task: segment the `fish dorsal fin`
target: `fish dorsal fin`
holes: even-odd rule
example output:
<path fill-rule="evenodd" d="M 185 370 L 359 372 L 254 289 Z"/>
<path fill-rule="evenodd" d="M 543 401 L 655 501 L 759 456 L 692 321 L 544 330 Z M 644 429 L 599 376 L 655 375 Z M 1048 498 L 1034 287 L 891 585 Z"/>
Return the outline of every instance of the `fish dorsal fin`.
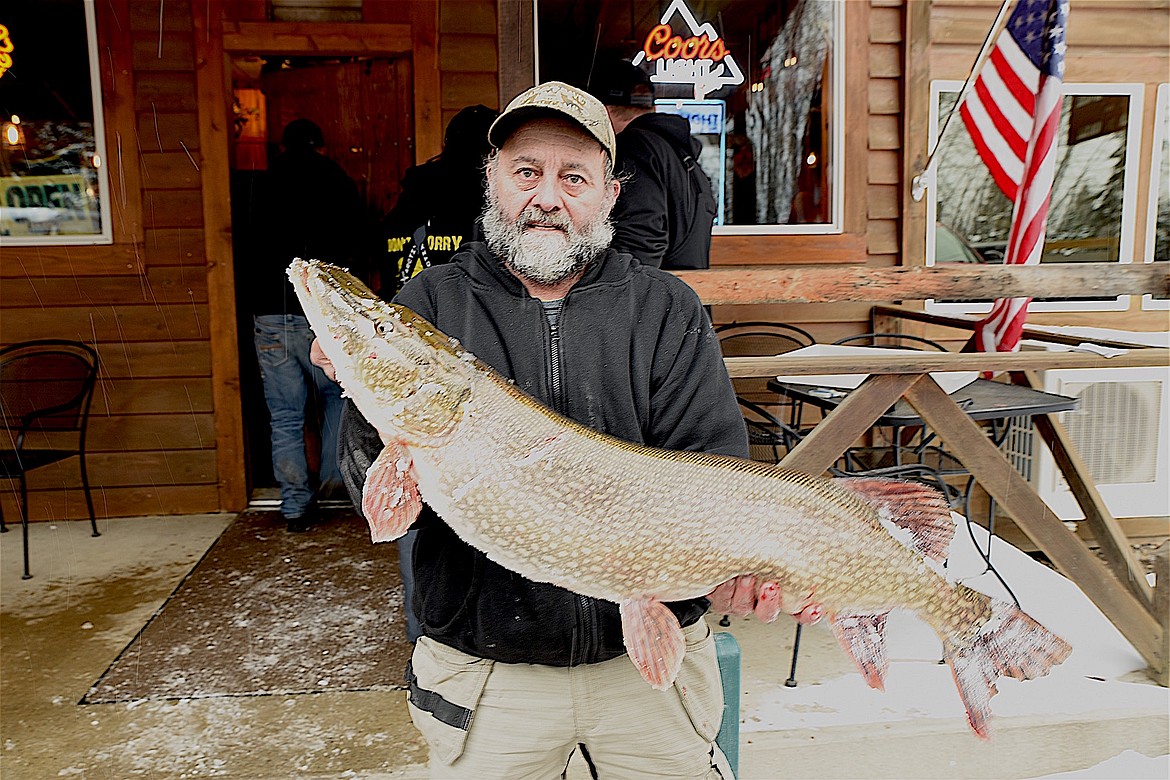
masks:
<path fill-rule="evenodd" d="M 367 471 L 367 477 L 362 496 L 362 511 L 369 523 L 373 542 L 393 540 L 403 535 L 416 520 L 422 506 L 422 502 L 417 483 L 411 471 L 412 461 L 405 449 L 394 443 L 388 443 Z"/>
<path fill-rule="evenodd" d="M 833 480 L 835 484 L 847 489 L 875 508 L 882 519 L 910 533 L 910 540 L 901 539 L 911 548 L 936 561 L 944 561 L 954 535 L 955 528 L 949 505 L 941 493 L 936 489 L 919 482 L 876 477 L 846 477 Z"/>
<path fill-rule="evenodd" d="M 666 605 L 654 598 L 648 596 L 624 601 L 619 604 L 624 640 L 628 654 L 647 682 L 656 690 L 665 690 L 671 687 L 681 665 L 686 649 L 686 640 L 677 618 Z"/>

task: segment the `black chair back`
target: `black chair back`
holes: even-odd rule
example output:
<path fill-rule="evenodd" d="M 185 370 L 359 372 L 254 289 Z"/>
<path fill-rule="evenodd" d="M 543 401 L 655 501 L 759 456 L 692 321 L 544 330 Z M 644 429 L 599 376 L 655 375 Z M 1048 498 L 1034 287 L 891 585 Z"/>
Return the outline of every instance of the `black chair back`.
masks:
<path fill-rule="evenodd" d="M 940 344 L 927 338 L 909 334 L 872 332 L 841 338 L 831 343 L 837 345 L 866 346 L 880 348 L 947 352 L 946 348 Z"/>
<path fill-rule="evenodd" d="M 88 417 L 98 371 L 98 354 L 92 347 L 80 342 L 56 339 L 43 339 L 12 344 L 0 350 L 0 425 L 6 432 L 0 442 L 0 478 L 19 480 L 24 566 L 23 578 L 29 578 L 28 529 L 29 516 L 27 474 L 33 470 L 77 455 L 84 495 L 94 536 L 99 536 L 85 461 L 85 446 Z M 0 512 L 0 531 L 8 531 Z M 29 439 L 30 432 L 38 432 L 34 442 Z"/>
<path fill-rule="evenodd" d="M 811 334 L 796 326 L 778 323 L 752 321 L 731 323 L 718 326 L 715 330 L 724 357 L 756 357 L 780 355 L 814 344 L 815 340 Z M 766 377 L 733 379 L 733 384 L 738 394 L 761 400 L 769 395 Z"/>
<path fill-rule="evenodd" d="M 45 339 L 14 344 L 0 350 L 0 425 L 17 433 L 20 438 L 30 430 L 58 431 L 83 431 L 97 376 L 98 356 L 93 348 L 81 342 Z"/>

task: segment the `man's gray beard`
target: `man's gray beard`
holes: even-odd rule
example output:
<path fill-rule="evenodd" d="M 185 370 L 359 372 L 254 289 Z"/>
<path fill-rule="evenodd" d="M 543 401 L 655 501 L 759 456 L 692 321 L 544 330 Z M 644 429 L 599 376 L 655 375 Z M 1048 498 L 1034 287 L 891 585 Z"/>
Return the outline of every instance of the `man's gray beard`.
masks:
<path fill-rule="evenodd" d="M 580 230 L 574 227 L 565 212 L 546 213 L 535 207 L 527 207 L 514 222 L 509 222 L 502 213 L 498 199 L 489 187 L 488 198 L 482 217 L 485 239 L 488 246 L 503 262 L 522 278 L 546 286 L 555 285 L 571 277 L 586 266 L 594 257 L 609 246 L 614 236 L 614 228 L 608 217 L 612 204 L 612 198 L 600 217 L 582 226 Z M 533 223 L 561 227 L 564 232 L 548 232 L 526 231 L 525 227 Z"/>

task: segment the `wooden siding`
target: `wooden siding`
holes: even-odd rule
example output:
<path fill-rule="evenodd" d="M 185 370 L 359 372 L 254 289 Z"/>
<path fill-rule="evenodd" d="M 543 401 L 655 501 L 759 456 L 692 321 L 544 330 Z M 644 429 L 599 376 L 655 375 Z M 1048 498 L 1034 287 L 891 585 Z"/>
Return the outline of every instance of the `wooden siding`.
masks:
<path fill-rule="evenodd" d="M 114 246 L 6 247 L 0 250 L 0 280 L 4 343 L 51 336 L 93 343 L 102 365 L 91 411 L 87 459 L 96 510 L 100 516 L 205 512 L 221 509 L 210 360 L 208 294 L 201 215 L 202 158 L 197 127 L 191 6 L 188 1 L 116 0 L 97 4 L 99 51 L 107 132 L 106 147 L 114 203 Z M 30 520 L 86 517 L 76 458 L 30 474 Z M 14 482 L 0 493 L 4 514 L 10 522 L 18 517 Z"/>
<path fill-rule="evenodd" d="M 930 80 L 965 78 L 1000 4 L 998 0 L 872 0 L 868 3 L 849 3 L 855 15 L 846 22 L 866 17 L 864 39 L 855 25 L 847 26 L 847 60 L 854 63 L 859 52 L 867 63 L 867 72 L 860 75 L 847 63 L 848 84 L 865 83 L 863 125 L 867 144 L 863 154 L 847 154 L 846 168 L 862 166 L 864 198 L 860 211 L 865 220 L 864 244 L 847 249 L 847 236 L 815 236 L 820 246 L 810 248 L 808 235 L 754 241 L 756 250 L 748 253 L 739 238 L 715 237 L 712 266 L 854 262 L 873 267 L 923 264 L 925 255 L 926 203 L 916 203 L 909 197 L 909 181 L 926 161 Z M 1141 151 L 1143 161 L 1151 158 L 1156 88 L 1170 74 L 1170 4 L 1164 0 L 1071 0 L 1067 81 L 1133 83 L 1144 84 Z M 772 319 L 802 325 L 822 341 L 869 329 L 864 310 L 845 304 L 747 304 L 714 306 L 715 322 Z M 1165 329 L 1166 313 L 1140 311 L 1140 296 L 1133 296 L 1128 313 L 1032 313 L 1030 320 L 1036 323 L 1101 325 L 1103 316 L 1111 326 L 1140 330 Z M 1137 186 L 1135 256 L 1140 262 L 1145 240 L 1150 166 L 1141 164 Z M 854 117 L 845 117 L 849 135 L 859 124 Z M 768 246 L 768 257 L 759 255 L 762 246 Z M 866 14 L 857 13 L 858 6 L 866 6 Z"/>
<path fill-rule="evenodd" d="M 107 247 L 0 247 L 0 343 L 47 337 L 75 338 L 95 344 L 103 361 L 91 417 L 90 466 L 97 512 L 104 517 L 239 509 L 243 477 L 238 406 L 231 265 L 220 190 L 226 170 L 221 122 L 226 103 L 205 55 L 217 51 L 220 20 L 207 15 L 209 7 L 223 10 L 234 22 L 264 20 L 242 12 L 262 5 L 220 0 L 106 0 L 96 4 L 115 242 Z M 847 14 L 846 134 L 844 234 L 832 236 L 715 237 L 712 265 L 838 265 L 884 268 L 921 263 L 924 212 L 907 198 L 907 180 L 924 156 L 929 79 L 964 77 L 998 5 L 998 0 L 862 0 L 842 4 Z M 500 49 L 501 4 L 515 0 L 407 0 L 367 4 L 365 24 L 410 24 L 415 98 L 415 160 L 423 161 L 439 151 L 445 125 L 458 109 L 478 102 L 499 109 L 503 69 L 528 54 Z M 1072 0 L 1068 80 L 1145 84 L 1141 155 L 1150 159 L 1155 90 L 1170 71 L 1170 4 L 1163 0 Z M 868 329 L 870 302 L 714 306 L 715 321 L 774 320 L 801 324 L 824 342 Z M 34 472 L 30 480 L 31 520 L 58 520 L 85 517 L 75 460 Z M 1118 328 L 1164 329 L 1166 314 L 1132 310 L 1104 316 Z M 1032 316 L 1032 322 L 1102 323 L 1102 314 Z M 1143 246 L 1148 177 L 1137 186 L 1138 247 Z M 16 519 L 15 490 L 5 486 L 0 497 L 7 519 Z"/>
<path fill-rule="evenodd" d="M 440 72 L 442 121 L 444 128 L 456 112 L 467 106 L 481 104 L 499 110 L 499 88 L 496 21 L 496 5 L 494 0 L 443 0 L 439 5 L 439 28 L 440 38 L 438 59 Z"/>
<path fill-rule="evenodd" d="M 210 6 L 185 0 L 109 0 L 96 5 L 113 211 L 114 243 L 106 246 L 0 247 L 0 343 L 52 337 L 82 340 L 97 347 L 102 364 L 91 413 L 87 460 L 98 517 L 209 512 L 241 509 L 244 500 L 233 282 L 226 200 L 227 149 L 221 126 L 226 104 L 223 74 L 215 60 L 223 16 L 235 31 L 241 22 L 264 22 L 241 4 L 216 0 Z M 415 70 L 415 158 L 421 162 L 439 151 L 443 127 L 459 108 L 479 102 L 498 109 L 495 3 L 491 0 L 371 4 L 368 29 L 389 30 L 387 23 L 411 23 Z M 86 517 L 76 458 L 33 472 L 29 480 L 31 521 L 78 519 Z M 10 523 L 18 517 L 15 482 L 0 487 L 0 505 Z M 358 46 L 364 38 L 357 24 L 346 45 Z"/>

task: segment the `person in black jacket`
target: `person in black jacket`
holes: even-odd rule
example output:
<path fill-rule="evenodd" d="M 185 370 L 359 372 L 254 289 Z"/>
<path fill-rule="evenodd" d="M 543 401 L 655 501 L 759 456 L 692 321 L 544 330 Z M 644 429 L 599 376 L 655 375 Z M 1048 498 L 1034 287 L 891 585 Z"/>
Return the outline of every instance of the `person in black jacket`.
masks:
<path fill-rule="evenodd" d="M 613 131 L 603 106 L 591 96 L 566 84 L 551 81 L 520 94 L 491 126 L 484 228 L 486 243 L 467 244 L 448 264 L 428 268 L 409 281 L 395 297 L 543 403 L 581 423 L 629 441 L 666 448 L 747 456 L 746 432 L 713 330 L 694 291 L 678 279 L 611 247 L 613 229 L 607 218 L 621 188 L 612 168 Z M 730 778 L 730 769 L 715 741 L 722 715 L 723 699 L 713 637 L 703 617 L 709 602 L 705 597 L 668 604 L 683 626 L 688 646 L 674 687 L 663 692 L 651 688 L 626 656 L 618 606 L 524 578 L 462 541 L 428 506 L 415 524 L 413 609 L 423 629 L 407 671 L 411 718 L 429 743 L 431 777 L 540 778 L 559 776 L 577 748 L 603 777 Z M 342 417 L 342 472 L 355 504 L 360 504 L 367 470 L 384 446 L 373 428 L 348 401 Z"/>
<path fill-rule="evenodd" d="M 463 108 L 451 119 L 445 132 L 442 152 L 426 162 L 408 169 L 401 182 L 401 191 L 394 206 L 381 223 L 385 260 L 379 264 L 382 284 L 381 295 L 390 296 L 423 268 L 448 262 L 463 243 L 482 239 L 478 221 L 484 205 L 483 165 L 490 148 L 487 142 L 487 130 L 499 112 L 482 105 Z"/>
<path fill-rule="evenodd" d="M 341 402 L 339 390 L 310 360 L 310 346 L 314 337 L 285 272 L 293 258 L 320 259 L 351 267 L 359 259 L 362 240 L 362 208 L 356 184 L 338 164 L 321 153 L 325 141 L 319 125 L 302 117 L 288 123 L 282 135 L 283 152 L 272 160 L 260 191 L 250 256 L 241 259 L 250 281 L 239 297 L 253 315 L 255 345 L 266 403 L 270 414 L 273 471 L 280 488 L 281 510 L 289 531 L 307 531 L 315 518 L 317 497 L 344 490 L 338 465 L 337 440 Z M 307 402 L 315 394 L 322 413 L 319 479 L 313 480 L 306 457 L 304 431 Z"/>
<path fill-rule="evenodd" d="M 603 64 L 591 80 L 591 92 L 605 104 L 617 136 L 617 167 L 624 184 L 612 216 L 615 226 L 614 247 L 631 253 L 643 263 L 667 269 L 708 269 L 712 226 L 717 210 L 709 178 L 696 162 L 702 145 L 690 135 L 689 122 L 681 116 L 654 112 L 655 87 L 645 71 L 622 59 Z"/>

